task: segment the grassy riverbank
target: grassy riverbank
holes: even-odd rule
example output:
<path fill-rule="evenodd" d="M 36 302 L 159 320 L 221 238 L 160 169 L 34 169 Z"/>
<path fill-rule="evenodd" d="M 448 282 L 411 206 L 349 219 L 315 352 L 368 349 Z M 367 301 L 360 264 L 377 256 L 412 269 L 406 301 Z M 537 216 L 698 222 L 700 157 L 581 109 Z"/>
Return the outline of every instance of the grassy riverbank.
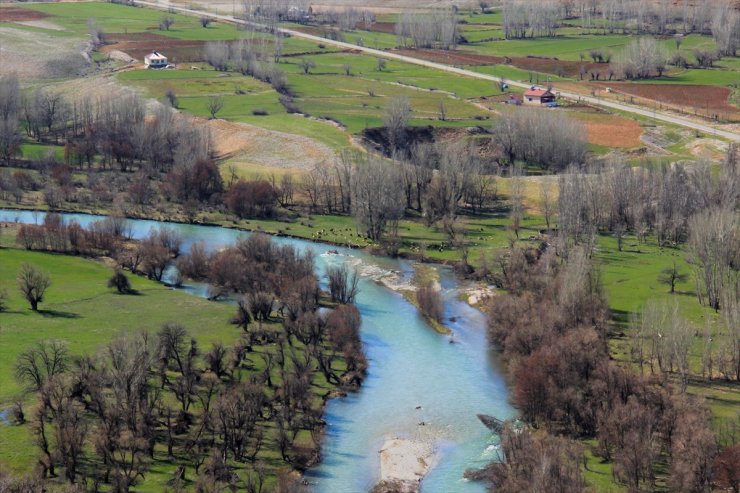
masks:
<path fill-rule="evenodd" d="M 134 294 L 123 295 L 105 287 L 112 271 L 103 261 L 46 253 L 25 251 L 14 247 L 13 227 L 2 227 L 0 237 L 0 290 L 5 289 L 9 294 L 7 311 L 0 314 L 0 410 L 7 410 L 16 402 L 21 402 L 29 422 L 36 407 L 35 393 L 26 393 L 14 377 L 14 366 L 20 353 L 41 342 L 61 341 L 72 356 L 104 352 L 107 344 L 115 339 L 132 337 L 142 332 L 155 333 L 166 323 L 181 324 L 194 339 L 202 352 L 208 351 L 215 342 L 229 348 L 242 338 L 242 330 L 229 322 L 234 314 L 234 305 L 212 302 L 134 275 L 129 275 Z M 31 423 L 20 425 L 0 424 L 0 462 L 6 470 L 18 474 L 32 473 L 40 452 L 36 446 Z M 184 485 L 190 487 L 196 479 L 186 453 L 176 451 L 174 456 L 169 456 L 163 443 L 158 442 L 144 478 L 136 487 L 137 492 L 161 492 L 168 486 L 178 466 L 186 466 L 188 473 Z M 254 462 L 232 464 L 238 474 L 248 474 L 258 463 L 264 471 L 266 488 L 271 489 L 279 472 L 289 468 L 281 456 L 275 424 L 269 419 L 260 419 L 256 425 L 263 435 L 263 445 Z M 38 312 L 32 312 L 16 288 L 16 275 L 22 263 L 30 263 L 49 274 L 52 284 Z M 276 359 L 277 345 L 257 343 L 236 371 L 239 378 L 245 381 L 264 374 L 266 362 L 263 356 L 269 353 Z M 327 382 L 321 372 L 313 372 L 310 388 L 312 408 L 320 408 L 326 398 L 337 390 L 336 386 Z M 309 429 L 302 428 L 295 438 L 294 447 L 310 450 L 315 446 Z M 268 332 L 283 332 L 281 323 L 276 314 L 274 319 L 260 325 Z M 279 388 L 283 380 L 279 368 L 276 364 L 270 371 L 273 384 Z M 341 371 L 345 364 L 338 357 L 333 364 L 334 370 Z M 291 351 L 302 352 L 303 344 L 294 340 Z M 200 404 L 194 404 L 191 412 L 196 416 L 203 412 Z M 263 390 L 269 396 L 274 390 L 265 385 Z M 165 401 L 176 404 L 172 396 L 167 395 Z M 90 449 L 89 462 L 97 460 Z M 185 440 L 185 436 L 177 436 L 176 443 Z"/>

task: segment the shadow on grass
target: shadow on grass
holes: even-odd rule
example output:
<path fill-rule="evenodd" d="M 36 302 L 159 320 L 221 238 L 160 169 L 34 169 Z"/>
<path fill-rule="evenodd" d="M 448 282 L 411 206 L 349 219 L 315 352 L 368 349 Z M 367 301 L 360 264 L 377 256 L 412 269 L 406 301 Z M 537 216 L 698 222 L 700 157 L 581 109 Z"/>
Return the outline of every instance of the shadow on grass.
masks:
<path fill-rule="evenodd" d="M 81 318 L 79 314 L 57 310 L 38 310 L 39 314 L 46 318 L 57 318 L 72 319 Z"/>
<path fill-rule="evenodd" d="M 611 319 L 614 329 L 618 329 L 620 331 L 624 331 L 628 329 L 630 325 L 630 312 L 625 310 L 611 309 L 611 313 L 612 317 Z M 619 334 L 613 334 L 615 336 Z"/>
<path fill-rule="evenodd" d="M 114 291 L 113 294 L 119 296 L 143 296 L 143 292 L 142 294 L 139 290 L 131 289 L 129 290 L 124 292 Z M 172 286 L 166 285 L 167 287 L 171 287 Z"/>

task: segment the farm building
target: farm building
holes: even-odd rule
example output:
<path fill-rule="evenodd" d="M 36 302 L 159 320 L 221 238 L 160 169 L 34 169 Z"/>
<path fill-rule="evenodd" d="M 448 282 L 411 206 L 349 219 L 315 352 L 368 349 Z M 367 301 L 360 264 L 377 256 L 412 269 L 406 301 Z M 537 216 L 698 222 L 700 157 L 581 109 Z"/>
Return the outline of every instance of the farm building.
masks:
<path fill-rule="evenodd" d="M 166 68 L 168 65 L 168 61 L 167 57 L 161 54 L 154 50 L 153 52 L 145 56 L 144 60 L 146 68 Z"/>
<path fill-rule="evenodd" d="M 548 89 L 538 89 L 533 86 L 529 90 L 524 93 L 524 103 L 531 105 L 538 105 L 550 103 L 555 101 L 555 95 Z"/>

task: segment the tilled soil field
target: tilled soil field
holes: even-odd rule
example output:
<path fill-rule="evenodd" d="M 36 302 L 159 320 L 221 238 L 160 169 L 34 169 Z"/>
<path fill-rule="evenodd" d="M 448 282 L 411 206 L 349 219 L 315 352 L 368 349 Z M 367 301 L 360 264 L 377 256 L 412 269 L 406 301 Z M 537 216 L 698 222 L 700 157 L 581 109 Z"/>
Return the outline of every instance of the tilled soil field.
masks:
<path fill-rule="evenodd" d="M 638 147 L 641 143 L 642 127 L 635 121 L 631 119 L 623 118 L 612 115 L 599 115 L 598 117 L 592 116 L 584 122 L 587 130 L 588 138 L 588 142 L 593 144 L 610 147 L 631 148 Z"/>
<path fill-rule="evenodd" d="M 198 62 L 204 60 L 204 53 L 205 41 L 179 40 L 154 33 L 136 33 L 132 34 L 112 33 L 107 36 L 107 43 L 101 50 L 104 54 L 115 50 L 126 53 L 135 59 L 143 61 L 144 56 L 155 50 L 164 53 L 171 61 L 180 62 Z"/>
<path fill-rule="evenodd" d="M 729 88 L 716 86 L 663 84 L 621 83 L 611 83 L 607 86 L 613 91 L 625 95 L 652 100 L 680 108 L 693 108 L 705 112 L 713 112 L 729 116 L 736 121 L 740 116 L 740 108 L 729 104 L 728 99 L 731 93 Z M 607 84 L 600 84 L 598 89 L 605 89 Z"/>
<path fill-rule="evenodd" d="M 455 65 L 463 65 L 476 66 L 500 64 L 508 64 L 521 69 L 573 77 L 578 75 L 582 66 L 586 69 L 586 77 L 590 77 L 590 72 L 599 73 L 599 77 L 608 78 L 609 65 L 589 62 L 583 62 L 534 57 L 503 57 L 479 54 L 463 50 L 402 49 L 392 50 L 400 54 L 440 63 Z"/>
<path fill-rule="evenodd" d="M 0 22 L 13 22 L 36 21 L 44 19 L 51 16 L 45 13 L 23 8 L 15 7 L 6 7 L 0 6 Z"/>

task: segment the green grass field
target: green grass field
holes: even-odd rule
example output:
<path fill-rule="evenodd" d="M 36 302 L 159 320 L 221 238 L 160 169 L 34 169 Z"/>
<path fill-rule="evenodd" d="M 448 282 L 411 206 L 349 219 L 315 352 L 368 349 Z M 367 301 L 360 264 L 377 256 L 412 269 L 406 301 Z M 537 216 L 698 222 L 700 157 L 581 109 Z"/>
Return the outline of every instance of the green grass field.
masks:
<path fill-rule="evenodd" d="M 196 339 L 201 349 L 206 350 L 217 340 L 227 346 L 232 345 L 240 336 L 242 330 L 229 323 L 234 310 L 232 305 L 211 302 L 136 276 L 129 275 L 136 295 L 120 295 L 106 288 L 106 282 L 112 271 L 100 262 L 81 258 L 9 248 L 13 242 L 13 233 L 4 227 L 0 237 L 0 268 L 0 289 L 6 288 L 10 295 L 8 311 L 0 315 L 0 412 L 16 401 L 23 402 L 27 415 L 34 405 L 33 395 L 25 394 L 13 377 L 13 366 L 19 353 L 39 341 L 62 341 L 73 355 L 98 352 L 114 338 L 144 331 L 154 333 L 165 323 L 180 323 Z M 31 473 L 39 453 L 28 425 L 12 426 L 0 423 L 0 462 L 4 469 L 20 473 Z M 31 263 L 47 272 L 53 280 L 48 295 L 37 313 L 31 311 L 15 288 L 15 278 L 20 265 L 25 262 Z M 179 463 L 187 464 L 187 458 L 176 455 L 174 459 L 168 458 L 164 444 L 158 444 L 149 472 L 135 490 L 141 492 L 158 492 L 164 489 Z M 274 484 L 277 469 L 285 467 L 276 448 L 274 423 L 268 421 L 258 423 L 264 428 L 265 445 L 258 458 L 266 465 L 268 489 Z M 241 370 L 242 378 L 263 371 L 265 365 L 259 354 L 276 349 L 272 346 L 255 346 L 255 351 L 248 356 L 248 370 Z M 323 375 L 316 372 L 312 386 L 313 405 L 318 406 L 332 387 L 325 382 Z M 297 443 L 310 443 L 309 432 L 303 429 L 297 437 Z M 277 386 L 281 380 L 276 367 L 273 378 Z M 264 327 L 278 329 L 278 324 L 269 321 Z M 343 363 L 337 361 L 334 368 L 341 370 Z M 299 351 L 303 345 L 296 341 L 296 347 Z M 237 471 L 246 468 L 237 464 Z M 195 478 L 191 477 L 187 484 L 191 484 Z"/>
<path fill-rule="evenodd" d="M 205 348 L 217 340 L 229 344 L 238 339 L 241 332 L 228 322 L 232 313 L 231 306 L 210 302 L 166 287 L 138 276 L 129 276 L 133 286 L 140 294 L 131 296 L 119 295 L 105 286 L 112 271 L 102 263 L 78 258 L 5 248 L 0 251 L 0 286 L 10 293 L 8 311 L 0 314 L 0 346 L 3 350 L 0 354 L 0 408 L 8 405 L 23 391 L 13 378 L 13 367 L 17 353 L 39 341 L 59 339 L 68 342 L 71 353 L 93 352 L 116 336 L 144 330 L 154 332 L 167 322 L 182 322 Z M 15 276 L 24 261 L 47 271 L 53 281 L 38 313 L 33 313 L 16 288 Z"/>
<path fill-rule="evenodd" d="M 84 259 L 4 248 L 0 250 L 0 289 L 6 289 L 10 296 L 8 311 L 0 314 L 0 410 L 6 409 L 17 399 L 29 405 L 33 397 L 25 395 L 14 377 L 13 367 L 19 353 L 40 341 L 60 340 L 64 342 L 72 354 L 94 353 L 115 337 L 142 331 L 156 332 L 165 322 L 182 323 L 204 348 L 217 340 L 230 345 L 240 336 L 239 330 L 228 323 L 232 310 L 229 306 L 210 302 L 163 286 L 136 276 L 130 276 L 132 285 L 139 295 L 119 295 L 106 288 L 106 282 L 112 271 L 101 263 Z M 32 469 L 37 453 L 28 426 L 0 426 L 0 464 L 14 471 L 28 472 Z M 20 266 L 25 261 L 47 271 L 53 281 L 46 298 L 38 313 L 32 312 L 17 290 L 15 278 Z M 6 232 L 3 241 L 7 244 L 9 240 Z"/>

